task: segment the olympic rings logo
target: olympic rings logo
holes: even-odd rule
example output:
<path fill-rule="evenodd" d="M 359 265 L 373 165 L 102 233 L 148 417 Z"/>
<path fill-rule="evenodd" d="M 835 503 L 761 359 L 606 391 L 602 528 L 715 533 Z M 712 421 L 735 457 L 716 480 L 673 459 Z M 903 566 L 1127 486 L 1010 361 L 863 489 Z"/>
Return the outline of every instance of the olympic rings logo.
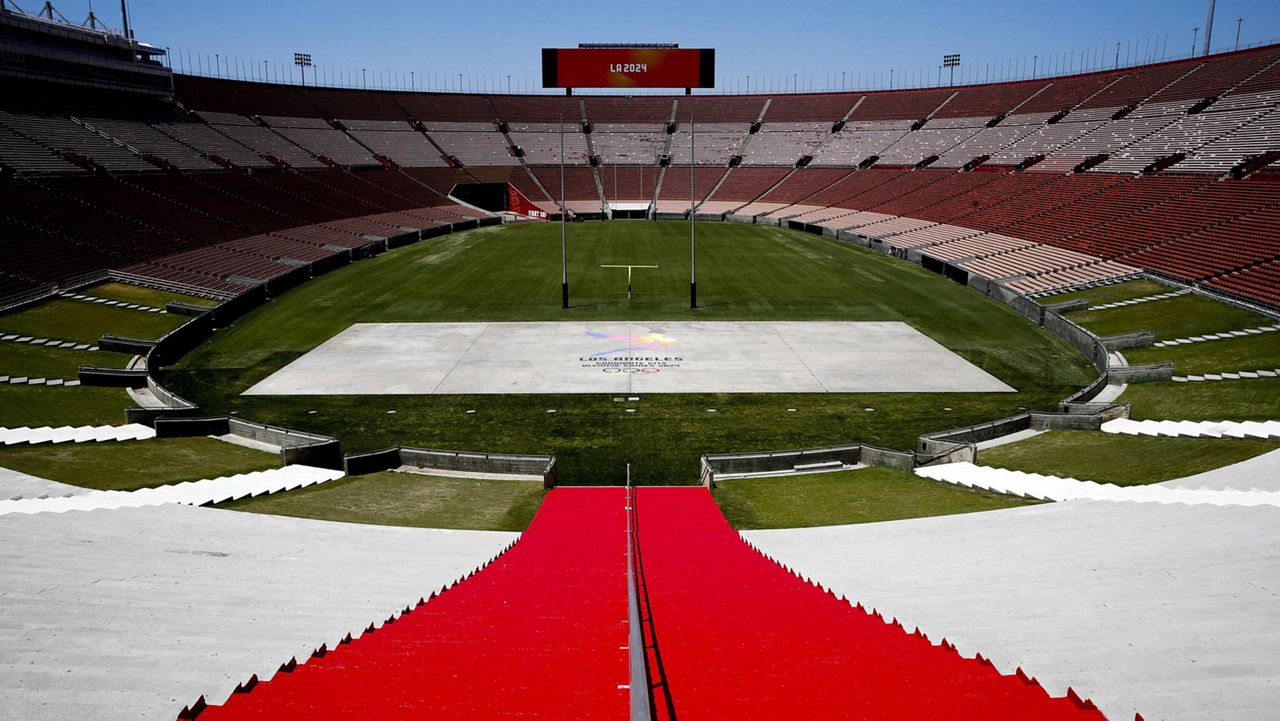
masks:
<path fill-rule="evenodd" d="M 626 368 L 608 367 L 601 370 L 607 374 L 648 374 L 659 373 L 662 369 L 653 367 L 641 367 L 637 368 L 631 367 Z"/>

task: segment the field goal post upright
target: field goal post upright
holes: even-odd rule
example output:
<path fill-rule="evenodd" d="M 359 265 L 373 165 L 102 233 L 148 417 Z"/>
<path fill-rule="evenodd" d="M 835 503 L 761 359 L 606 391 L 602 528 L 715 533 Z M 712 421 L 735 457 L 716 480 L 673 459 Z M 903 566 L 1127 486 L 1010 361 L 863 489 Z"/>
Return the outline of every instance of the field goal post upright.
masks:
<path fill-rule="evenodd" d="M 564 151 L 565 147 L 564 128 L 564 117 L 562 112 L 560 118 L 560 213 L 562 260 L 562 309 L 570 308 L 569 299 L 569 289 L 567 279 L 567 257 L 565 187 Z"/>
<path fill-rule="evenodd" d="M 601 264 L 601 268 L 627 268 L 627 297 L 629 301 L 633 297 L 632 288 L 632 277 L 633 269 L 637 268 L 650 269 L 656 269 L 661 268 L 659 264 L 648 265 L 628 264 Z"/>
<path fill-rule="evenodd" d="M 690 309 L 697 309 L 697 282 L 696 221 L 695 202 L 696 194 L 694 189 L 696 161 L 694 154 L 696 129 L 694 117 L 691 112 L 690 119 L 690 197 L 691 201 L 690 208 L 691 254 Z"/>

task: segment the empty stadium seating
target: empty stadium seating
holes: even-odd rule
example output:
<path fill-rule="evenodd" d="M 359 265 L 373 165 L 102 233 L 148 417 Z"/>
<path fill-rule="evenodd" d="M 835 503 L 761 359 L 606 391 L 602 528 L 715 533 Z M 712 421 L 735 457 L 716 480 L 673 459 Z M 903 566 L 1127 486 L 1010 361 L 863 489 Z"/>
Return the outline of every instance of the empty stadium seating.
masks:
<path fill-rule="evenodd" d="M 1275 259 L 1280 233 L 1272 222 L 1269 171 L 1250 181 L 1215 179 L 1254 172 L 1280 149 L 1280 48 L 1270 47 L 1078 76 L 973 86 L 851 93 L 570 97 L 335 90 L 178 76 L 176 105 L 144 100 L 113 105 L 106 94 L 80 96 L 29 85 L 0 106 L 0 169 L 9 175 L 0 211 L 18 245 L 0 277 L 0 294 L 16 296 L 98 270 L 155 267 L 157 257 L 219 244 L 223 251 L 187 256 L 164 273 L 206 273 L 212 266 L 191 259 L 223 257 L 227 270 L 246 266 L 231 256 L 257 246 L 225 243 L 291 230 L 294 242 L 330 231 L 335 247 L 358 247 L 369 226 L 333 226 L 333 221 L 438 205 L 455 182 L 509 182 L 545 210 L 554 210 L 559 193 L 560 123 L 565 122 L 566 199 L 575 212 L 596 212 L 604 200 L 665 202 L 667 211 L 687 210 L 688 179 L 682 175 L 691 161 L 701 168 L 694 193 L 705 213 L 793 219 L 919 247 L 987 233 L 1062 248 L 1234 293 L 1258 302 L 1274 303 L 1264 270 Z M 1043 267 L 1038 275 L 1070 282 L 1063 268 Z M 210 273 L 226 292 L 228 272 Z M 295 257 L 318 254 L 294 245 Z"/>

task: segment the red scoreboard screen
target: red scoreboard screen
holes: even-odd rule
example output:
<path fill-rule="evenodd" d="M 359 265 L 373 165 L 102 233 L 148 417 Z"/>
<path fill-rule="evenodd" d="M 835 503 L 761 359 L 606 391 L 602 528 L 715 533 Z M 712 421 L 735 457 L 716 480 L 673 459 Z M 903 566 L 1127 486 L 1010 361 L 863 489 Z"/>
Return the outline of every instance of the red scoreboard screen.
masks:
<path fill-rule="evenodd" d="M 549 48 L 542 51 L 544 88 L 714 88 L 715 53 L 713 49 L 647 48 L 617 47 L 613 48 Z"/>

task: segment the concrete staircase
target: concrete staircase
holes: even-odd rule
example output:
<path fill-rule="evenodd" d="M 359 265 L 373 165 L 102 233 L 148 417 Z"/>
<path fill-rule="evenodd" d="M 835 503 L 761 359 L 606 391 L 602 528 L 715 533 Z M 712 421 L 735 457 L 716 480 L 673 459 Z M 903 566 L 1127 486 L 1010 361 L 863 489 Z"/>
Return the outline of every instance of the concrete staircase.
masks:
<path fill-rule="evenodd" d="M 341 471 L 298 465 L 280 468 L 130 491 L 92 491 L 73 496 L 49 498 L 27 498 L 0 502 L 0 516 L 11 514 L 57 513 L 177 504 L 198 506 L 291 490 L 337 479 L 345 474 Z"/>
<path fill-rule="evenodd" d="M 916 474 L 923 477 L 971 488 L 1042 500 L 1061 501 L 1082 500 L 1123 502 L 1228 506 L 1280 506 L 1280 493 L 1264 491 L 1225 489 L 1179 488 L 1156 485 L 1124 486 L 990 467 L 963 462 L 916 468 Z"/>
<path fill-rule="evenodd" d="M 1267 439 L 1280 438 L 1280 421 L 1189 421 L 1116 419 L 1102 424 L 1101 431 L 1108 433 L 1134 435 L 1176 437 L 1231 438 L 1256 438 Z"/>
<path fill-rule="evenodd" d="M 69 426 L 53 427 L 46 426 L 34 428 L 25 427 L 13 428 L 0 428 L 0 445 L 35 444 L 52 443 L 142 440 L 154 438 L 156 434 L 152 428 L 139 424 L 128 424 L 120 426 L 87 426 L 73 427 Z"/>

